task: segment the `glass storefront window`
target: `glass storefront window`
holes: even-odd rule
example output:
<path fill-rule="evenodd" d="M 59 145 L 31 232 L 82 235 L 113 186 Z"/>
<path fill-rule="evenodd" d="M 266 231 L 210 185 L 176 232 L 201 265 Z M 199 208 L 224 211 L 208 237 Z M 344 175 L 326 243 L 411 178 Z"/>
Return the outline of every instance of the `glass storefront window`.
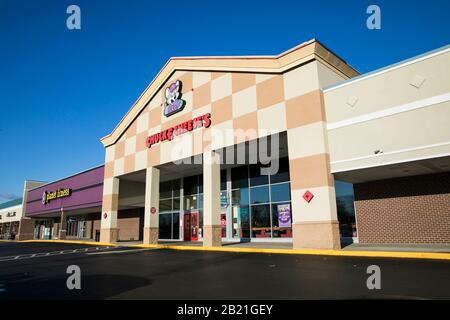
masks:
<path fill-rule="evenodd" d="M 198 195 L 193 195 L 191 196 L 184 196 L 184 209 L 187 210 L 193 210 L 198 208 Z"/>
<path fill-rule="evenodd" d="M 290 192 L 290 183 L 283 183 L 281 184 L 271 185 L 271 201 L 274 202 L 290 201 L 291 197 Z"/>
<path fill-rule="evenodd" d="M 174 198 L 173 201 L 173 209 L 171 210 L 175 211 L 179 211 L 180 209 L 180 198 Z"/>
<path fill-rule="evenodd" d="M 220 200 L 221 208 L 224 209 L 228 207 L 229 203 L 228 192 L 226 191 L 221 191 L 220 194 Z"/>
<path fill-rule="evenodd" d="M 251 207 L 251 215 L 252 233 L 252 237 L 260 238 L 264 238 L 271 237 L 270 209 L 270 205 L 256 205 Z"/>
<path fill-rule="evenodd" d="M 203 208 L 203 194 L 199 194 L 198 197 L 198 209 L 202 210 Z"/>
<path fill-rule="evenodd" d="M 164 182 L 160 183 L 160 199 L 172 198 L 172 181 L 166 181 L 168 182 Z"/>
<path fill-rule="evenodd" d="M 254 186 L 265 185 L 269 183 L 268 179 L 268 175 L 261 175 L 261 167 L 267 167 L 260 164 L 252 164 L 249 169 L 250 173 L 250 186 Z"/>
<path fill-rule="evenodd" d="M 172 235 L 172 239 L 179 239 L 180 235 L 180 215 L 177 211 L 177 213 L 173 213 L 172 218 L 172 230 L 173 234 Z"/>
<path fill-rule="evenodd" d="M 233 205 L 237 205 L 244 206 L 249 204 L 249 190 L 246 188 L 242 188 L 244 189 L 234 190 L 232 192 L 232 203 Z"/>
<path fill-rule="evenodd" d="M 160 200 L 159 203 L 159 212 L 163 213 L 164 212 L 171 212 L 172 210 L 172 199 L 166 199 L 164 200 Z"/>
<path fill-rule="evenodd" d="M 159 239 L 179 239 L 180 215 L 179 216 L 180 204 L 180 178 L 175 180 L 160 183 L 160 190 L 159 213 Z"/>
<path fill-rule="evenodd" d="M 279 165 L 278 172 L 273 175 L 270 176 L 270 180 L 271 184 L 290 181 L 289 172 L 289 161 L 287 157 L 285 158 L 279 159 Z"/>
<path fill-rule="evenodd" d="M 231 179 L 232 189 L 238 189 L 247 188 L 248 186 L 248 166 L 244 166 L 242 167 L 232 168 L 231 171 Z"/>
<path fill-rule="evenodd" d="M 250 194 L 251 204 L 255 204 L 268 203 L 270 202 L 269 190 L 269 186 L 261 186 L 263 187 L 258 187 L 250 188 Z"/>
<path fill-rule="evenodd" d="M 241 238 L 272 238 L 292 237 L 291 221 L 290 203 L 291 199 L 289 173 L 289 162 L 287 157 L 279 160 L 278 171 L 270 176 L 261 174 L 261 168 L 266 166 L 260 164 L 246 165 L 226 170 L 221 170 L 220 175 L 220 194 L 222 221 L 228 222 L 223 233 L 230 227 L 229 236 Z M 183 178 L 183 199 L 172 198 L 172 215 L 182 207 L 183 222 L 186 215 L 198 213 L 199 227 L 198 233 L 200 239 L 203 235 L 203 175 L 199 175 Z M 176 237 L 175 229 L 179 228 L 179 214 L 177 218 L 172 217 L 172 236 Z M 231 170 L 231 190 L 228 189 L 228 170 Z M 285 205 L 285 207 L 278 208 L 279 205 Z M 280 220 L 279 211 L 283 216 Z M 184 201 L 181 207 L 179 201 Z M 173 195 L 176 189 L 172 189 Z M 284 221 L 280 226 L 280 221 Z"/>
<path fill-rule="evenodd" d="M 198 192 L 198 176 L 194 176 L 190 177 L 184 178 L 184 193 L 185 197 L 187 195 L 197 194 Z"/>
<path fill-rule="evenodd" d="M 240 218 L 240 232 L 239 236 L 242 238 L 250 238 L 250 219 L 249 206 L 243 206 L 239 207 L 236 207 L 237 213 Z"/>
<path fill-rule="evenodd" d="M 175 179 L 177 180 L 173 180 L 172 183 L 173 197 L 180 197 L 180 179 Z"/>
<path fill-rule="evenodd" d="M 221 178 L 221 189 L 219 190 L 223 191 L 227 189 L 227 171 L 225 170 L 221 170 L 221 174 L 220 172 Z"/>
<path fill-rule="evenodd" d="M 171 239 L 171 235 L 172 231 L 171 232 L 172 226 L 172 216 L 171 212 L 166 214 L 159 214 L 159 239 Z"/>
<path fill-rule="evenodd" d="M 198 193 L 201 194 L 203 193 L 203 175 L 199 175 L 198 178 Z"/>
<path fill-rule="evenodd" d="M 357 237 L 356 219 L 355 215 L 354 202 L 354 197 L 353 184 L 337 180 L 335 181 L 336 199 L 337 211 L 341 237 L 350 238 Z"/>
<path fill-rule="evenodd" d="M 289 165 L 289 159 L 286 157 L 279 160 L 278 171 L 272 175 L 269 176 L 261 174 L 261 168 L 268 167 L 260 164 L 248 165 L 231 169 L 231 183 L 232 187 L 231 194 L 232 215 L 233 223 L 233 236 L 244 238 L 249 237 L 263 238 L 272 237 L 277 238 L 288 237 L 292 237 L 292 221 L 291 204 Z M 279 211 L 281 214 L 281 220 L 279 217 Z M 282 221 L 281 227 L 279 221 Z"/>

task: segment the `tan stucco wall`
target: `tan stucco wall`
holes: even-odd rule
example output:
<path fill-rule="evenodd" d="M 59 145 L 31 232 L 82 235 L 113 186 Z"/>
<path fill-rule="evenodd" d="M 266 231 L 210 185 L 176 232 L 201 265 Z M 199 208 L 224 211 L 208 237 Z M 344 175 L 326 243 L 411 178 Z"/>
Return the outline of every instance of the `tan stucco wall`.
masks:
<path fill-rule="evenodd" d="M 343 81 L 344 77 L 325 64 L 316 60 L 290 70 L 281 74 L 252 74 L 234 72 L 176 71 L 120 137 L 117 143 L 106 147 L 105 162 L 105 179 L 135 171 L 142 170 L 152 165 L 158 165 L 178 160 L 202 153 L 211 145 L 212 149 L 219 149 L 241 142 L 232 137 L 226 140 L 226 135 L 241 130 L 254 130 L 254 135 L 250 134 L 242 141 L 251 140 L 280 132 L 287 131 L 289 127 L 296 128 L 298 124 L 292 125 L 292 120 L 299 112 L 299 118 L 304 118 L 304 124 L 315 122 L 314 115 L 302 111 L 300 104 L 307 103 L 308 98 L 301 100 L 303 96 L 308 97 L 311 93 L 331 84 Z M 161 142 L 148 149 L 145 145 L 145 137 L 207 113 L 211 113 L 211 127 L 207 129 L 203 128 L 188 132 L 170 141 Z M 181 80 L 183 85 L 183 100 L 187 101 L 183 110 L 169 117 L 163 116 L 163 92 L 167 86 L 176 80 Z M 324 137 L 319 135 L 307 138 L 315 140 L 308 144 L 321 144 Z"/>
<path fill-rule="evenodd" d="M 346 76 L 338 72 L 330 65 L 318 58 L 276 73 L 225 71 L 220 72 L 191 70 L 174 72 L 135 118 L 113 144 L 106 143 L 104 191 L 102 211 L 108 214 L 102 220 L 102 241 L 114 241 L 116 236 L 118 204 L 124 205 L 126 195 L 122 198 L 122 185 L 129 182 L 119 182 L 123 175 L 158 166 L 195 155 L 207 155 L 211 151 L 281 132 L 287 131 L 289 155 L 292 204 L 294 248 L 306 247 L 339 248 L 339 238 L 333 178 L 330 173 L 325 113 L 322 90 L 323 86 L 330 85 L 345 80 Z M 176 137 L 171 141 L 162 141 L 148 148 L 145 143 L 147 137 L 207 113 L 211 113 L 211 126 L 199 128 Z M 184 109 L 169 117 L 163 115 L 164 89 L 177 80 L 182 82 L 182 99 L 186 101 Z M 219 228 L 220 210 L 218 203 L 215 210 L 205 210 L 204 222 L 209 235 L 205 234 L 206 244 L 215 245 L 216 233 Z M 219 187 L 219 182 L 204 173 L 205 209 L 209 193 L 213 201 L 219 201 L 219 197 L 215 195 L 213 186 Z M 314 196 L 313 202 L 306 202 L 302 195 L 310 191 Z M 144 232 L 144 242 L 152 242 L 151 229 Z M 145 216 L 148 221 L 151 207 L 146 200 Z M 147 201 L 154 192 L 150 189 L 145 192 Z M 220 166 L 215 174 L 220 180 Z M 314 234 L 315 229 L 322 231 Z M 203 169 L 207 170 L 208 166 L 204 165 Z M 245 132 L 244 136 L 238 134 Z"/>
<path fill-rule="evenodd" d="M 328 131 L 328 137 L 332 172 L 336 172 L 387 164 L 441 156 L 450 154 L 450 49 L 443 50 L 411 61 L 362 78 L 341 86 L 325 90 L 324 94 Z M 383 150 L 381 154 L 375 155 L 374 150 Z"/>

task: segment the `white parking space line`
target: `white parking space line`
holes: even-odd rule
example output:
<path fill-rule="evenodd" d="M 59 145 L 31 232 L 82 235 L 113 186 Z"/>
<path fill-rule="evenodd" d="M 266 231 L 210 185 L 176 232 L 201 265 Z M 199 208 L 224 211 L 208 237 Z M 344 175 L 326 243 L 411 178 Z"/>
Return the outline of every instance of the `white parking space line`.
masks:
<path fill-rule="evenodd" d="M 97 255 L 112 254 L 129 253 L 139 252 L 151 250 L 155 250 L 151 248 L 146 248 L 144 249 L 139 249 L 129 250 L 111 251 L 99 252 L 85 253 L 88 255 Z"/>
<path fill-rule="evenodd" d="M 87 253 L 90 251 L 94 251 L 99 252 L 110 249 L 109 245 L 108 247 L 95 247 L 85 248 L 66 250 L 57 251 L 27 254 L 20 255 L 14 256 L 10 256 L 0 257 L 0 262 L 6 261 L 17 260 L 29 259 L 34 258 L 45 257 L 62 255 L 78 253 Z"/>

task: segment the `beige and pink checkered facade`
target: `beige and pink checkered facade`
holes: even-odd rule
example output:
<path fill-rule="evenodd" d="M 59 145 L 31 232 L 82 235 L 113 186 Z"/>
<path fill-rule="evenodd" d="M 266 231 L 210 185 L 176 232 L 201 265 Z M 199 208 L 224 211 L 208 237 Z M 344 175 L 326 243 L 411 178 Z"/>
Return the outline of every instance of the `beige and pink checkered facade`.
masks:
<path fill-rule="evenodd" d="M 294 247 L 312 247 L 335 248 L 339 245 L 339 233 L 337 220 L 333 177 L 330 172 L 326 130 L 326 120 L 321 87 L 355 76 L 357 72 L 316 41 L 312 40 L 278 56 L 272 57 L 212 57 L 171 59 L 137 101 L 111 134 L 101 140 L 106 148 L 102 228 L 102 240 L 114 240 L 118 205 L 118 180 L 122 175 L 162 165 L 173 161 L 281 132 L 287 132 L 293 218 L 293 237 Z M 146 137 L 207 113 L 211 113 L 211 127 L 193 130 L 173 139 L 156 144 L 149 149 L 146 145 Z M 183 110 L 169 117 L 163 115 L 164 89 L 177 80 L 182 81 L 182 99 L 187 102 Z M 301 197 L 308 190 L 315 196 L 309 203 Z"/>

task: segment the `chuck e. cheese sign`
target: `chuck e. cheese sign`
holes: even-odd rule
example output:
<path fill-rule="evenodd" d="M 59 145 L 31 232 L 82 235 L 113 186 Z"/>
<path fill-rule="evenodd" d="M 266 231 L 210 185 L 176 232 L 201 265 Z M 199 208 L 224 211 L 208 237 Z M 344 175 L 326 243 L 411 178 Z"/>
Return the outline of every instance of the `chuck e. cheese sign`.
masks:
<path fill-rule="evenodd" d="M 165 141 L 171 141 L 175 137 L 202 127 L 207 128 L 211 125 L 211 113 L 207 113 L 203 115 L 181 123 L 173 127 L 164 130 L 158 133 L 150 135 L 146 139 L 146 144 L 147 148 L 151 148 L 155 144 Z M 182 110 L 185 105 L 185 101 L 181 99 L 181 89 L 182 85 L 180 81 L 176 81 L 167 88 L 165 93 L 166 101 L 164 104 L 164 115 L 168 117 Z"/>
<path fill-rule="evenodd" d="M 194 130 L 195 129 L 203 127 L 208 128 L 211 123 L 211 113 L 206 114 L 184 122 L 155 134 L 148 136 L 146 140 L 146 145 L 149 149 L 153 145 L 160 142 L 167 141 L 165 140 L 171 141 L 175 137 Z"/>

